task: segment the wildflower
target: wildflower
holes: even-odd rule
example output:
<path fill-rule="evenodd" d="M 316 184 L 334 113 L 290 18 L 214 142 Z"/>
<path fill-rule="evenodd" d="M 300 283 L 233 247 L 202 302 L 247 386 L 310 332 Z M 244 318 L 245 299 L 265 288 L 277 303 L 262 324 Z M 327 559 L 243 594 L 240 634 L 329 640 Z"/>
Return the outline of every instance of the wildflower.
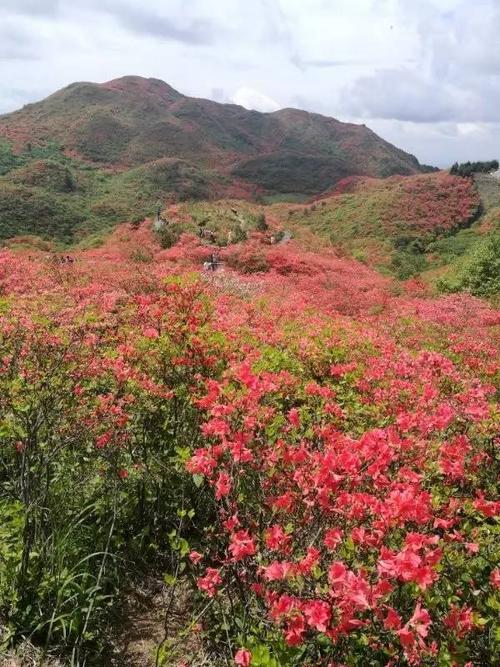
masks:
<path fill-rule="evenodd" d="M 232 556 L 235 561 L 241 560 L 248 556 L 255 554 L 256 548 L 253 538 L 249 534 L 247 530 L 239 530 L 231 536 L 231 540 L 229 550 Z"/>
<path fill-rule="evenodd" d="M 304 604 L 303 610 L 309 626 L 321 632 L 325 632 L 330 621 L 331 613 L 330 605 L 322 600 L 311 600 Z"/>
<path fill-rule="evenodd" d="M 216 491 L 215 496 L 216 500 L 220 500 L 222 497 L 226 496 L 230 493 L 231 487 L 231 481 L 229 475 L 224 472 L 220 472 L 215 483 L 215 487 Z"/>
<path fill-rule="evenodd" d="M 222 583 L 222 579 L 218 570 L 214 568 L 207 568 L 204 576 L 197 579 L 197 585 L 199 589 L 205 591 L 209 597 L 214 597 L 216 593 L 218 586 Z"/>
<path fill-rule="evenodd" d="M 235 664 L 241 667 L 248 667 L 251 663 L 252 659 L 252 655 L 250 651 L 246 649 L 242 648 L 243 649 L 239 649 L 235 655 L 234 660 Z"/>
<path fill-rule="evenodd" d="M 334 549 L 341 543 L 343 534 L 341 530 L 337 529 L 329 529 L 325 534 L 323 542 L 325 546 L 329 549 Z"/>
<path fill-rule="evenodd" d="M 194 565 L 198 564 L 203 558 L 202 554 L 194 550 L 190 552 L 189 557 L 189 558 Z"/>

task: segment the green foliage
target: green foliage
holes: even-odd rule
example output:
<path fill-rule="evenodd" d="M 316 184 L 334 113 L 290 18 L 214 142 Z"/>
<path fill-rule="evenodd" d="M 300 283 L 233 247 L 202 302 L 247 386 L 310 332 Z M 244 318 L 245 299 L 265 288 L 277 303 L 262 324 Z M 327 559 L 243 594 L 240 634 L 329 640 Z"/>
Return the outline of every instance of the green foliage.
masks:
<path fill-rule="evenodd" d="M 120 122 L 115 116 L 103 110 L 99 110 L 91 114 L 86 123 L 80 128 L 78 128 L 77 141 L 77 149 L 86 157 L 97 162 L 103 162 L 107 163 L 119 161 L 125 150 L 132 135 L 130 130 L 125 124 Z"/>
<path fill-rule="evenodd" d="M 23 547 L 23 536 L 25 525 L 25 511 L 23 505 L 17 501 L 3 500 L 0 496 L 0 617 L 8 606 L 16 606 L 18 602 L 18 595 L 14 583 L 18 577 Z"/>
<path fill-rule="evenodd" d="M 476 229 L 471 228 L 469 229 L 460 230 L 455 234 L 447 235 L 428 244 L 426 248 L 426 252 L 436 256 L 441 264 L 448 264 L 467 253 L 478 241 L 478 235 Z"/>
<path fill-rule="evenodd" d="M 231 238 L 233 243 L 239 243 L 245 241 L 247 238 L 247 234 L 240 222 L 233 224 L 231 231 Z"/>
<path fill-rule="evenodd" d="M 410 250 L 405 250 L 394 253 L 390 266 L 396 277 L 402 280 L 408 279 L 417 275 L 426 269 L 428 265 L 425 255 L 413 252 Z"/>
<path fill-rule="evenodd" d="M 70 243 L 84 236 L 107 231 L 118 222 L 143 220 L 146 215 L 153 215 L 157 201 L 163 201 L 173 193 L 182 201 L 210 197 L 221 181 L 218 175 L 211 171 L 206 171 L 179 160 L 163 160 L 122 173 L 112 174 L 65 157 L 57 146 L 50 145 L 34 148 L 16 157 L 16 162 L 0 180 L 0 239 L 21 235 L 33 234 Z"/>
<path fill-rule="evenodd" d="M 489 161 L 468 162 L 459 164 L 457 162 L 453 164 L 450 170 L 450 174 L 465 177 L 469 177 L 476 173 L 487 173 L 498 170 L 499 166 L 499 163 L 497 159 Z"/>
<path fill-rule="evenodd" d="M 165 224 L 156 232 L 159 242 L 162 248 L 166 249 L 170 248 L 175 245 L 178 241 L 180 237 L 180 231 L 178 227 L 170 224 Z"/>
<path fill-rule="evenodd" d="M 266 221 L 266 217 L 264 212 L 262 212 L 257 216 L 256 227 L 257 231 L 264 232 L 268 230 L 269 229 L 269 225 Z"/>
<path fill-rule="evenodd" d="M 234 175 L 276 193 L 286 193 L 295 192 L 311 194 L 317 193 L 327 189 L 335 182 L 352 174 L 352 169 L 346 161 L 336 157 L 300 155 L 284 152 L 251 159 L 237 166 L 233 171 Z"/>
<path fill-rule="evenodd" d="M 438 286 L 441 290 L 451 292 L 465 290 L 476 296 L 483 297 L 492 297 L 500 294 L 500 234 L 496 233 L 475 247 L 464 264 L 454 282 L 446 278 L 439 281 Z"/>
<path fill-rule="evenodd" d="M 22 164 L 21 158 L 13 152 L 10 144 L 6 141 L 0 138 L 0 176 L 4 175 L 21 164 Z"/>
<path fill-rule="evenodd" d="M 70 242 L 75 232 L 84 220 L 82 213 L 74 206 L 72 202 L 64 197 L 60 197 L 40 188 L 30 188 L 3 183 L 0 186 L 0 239 L 5 239 L 17 235 L 35 234 L 42 237 L 55 239 Z"/>

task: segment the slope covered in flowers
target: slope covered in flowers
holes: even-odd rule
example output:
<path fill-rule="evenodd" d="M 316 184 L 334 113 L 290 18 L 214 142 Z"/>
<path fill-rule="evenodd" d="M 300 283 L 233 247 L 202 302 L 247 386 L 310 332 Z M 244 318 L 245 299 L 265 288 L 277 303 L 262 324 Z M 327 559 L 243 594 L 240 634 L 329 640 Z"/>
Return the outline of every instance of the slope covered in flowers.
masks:
<path fill-rule="evenodd" d="M 384 179 L 349 177 L 338 183 L 334 190 L 306 204 L 276 203 L 264 206 L 249 202 L 222 200 L 215 202 L 187 202 L 170 208 L 167 213 L 170 219 L 181 223 L 183 228 L 195 232 L 197 223 L 201 221 L 216 233 L 218 244 L 225 245 L 229 230 L 241 222 L 251 230 L 259 216 L 265 216 L 272 233 L 279 229 L 289 230 L 300 242 L 302 247 L 318 248 L 330 246 L 386 273 L 390 273 L 402 279 L 432 271 L 428 276 L 431 280 L 453 262 L 461 262 L 463 256 L 481 237 L 484 231 L 481 215 L 484 209 L 481 192 L 472 179 L 465 179 L 441 172 L 407 177 L 395 177 Z"/>
<path fill-rule="evenodd" d="M 425 234 L 438 235 L 469 224 L 477 212 L 479 205 L 479 197 L 471 180 L 452 176 L 444 172 L 425 174 L 408 178 L 394 177 L 382 180 L 353 177 L 340 182 L 336 187 L 331 198 L 322 199 L 333 210 L 325 211 L 324 216 L 333 215 L 334 220 L 345 224 L 356 223 L 361 224 L 361 228 L 351 235 L 355 236 L 360 231 L 367 235 L 387 235 L 392 236 L 403 233 L 420 236 Z"/>
<path fill-rule="evenodd" d="M 198 657 L 181 650 L 193 633 L 213 664 L 264 665 L 493 665 L 498 647 L 498 494 L 498 312 L 468 294 L 431 298 L 417 281 L 398 286 L 363 265 L 330 252 L 304 251 L 299 242 L 267 247 L 258 236 L 221 252 L 225 267 L 214 272 L 199 271 L 210 250 L 193 235 L 185 234 L 173 248 L 161 250 L 146 223 L 136 229 L 122 225 L 101 248 L 72 253 L 70 260 L 42 253 L 0 251 L 0 429 L 1 471 L 0 622 L 4 642 L 16 643 L 25 636 L 42 645 L 56 646 L 76 664 L 98 660 L 109 650 L 110 623 L 120 594 L 140 572 L 161 571 L 167 584 L 165 628 L 170 627 L 168 612 L 180 586 L 191 585 L 192 622 L 159 645 L 157 664 L 197 666 Z M 266 270 L 256 271 L 255 254 Z"/>

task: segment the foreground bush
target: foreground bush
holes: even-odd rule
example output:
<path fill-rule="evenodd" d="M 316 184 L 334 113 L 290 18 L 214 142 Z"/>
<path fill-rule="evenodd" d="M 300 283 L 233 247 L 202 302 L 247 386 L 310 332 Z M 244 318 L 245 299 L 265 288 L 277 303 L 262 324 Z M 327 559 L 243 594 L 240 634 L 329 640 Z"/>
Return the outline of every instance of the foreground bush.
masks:
<path fill-rule="evenodd" d="M 201 329 L 210 317 L 210 308 L 197 285 L 172 283 L 156 297 L 130 298 L 111 310 L 89 309 L 55 309 L 55 304 L 38 303 L 33 317 L 6 310 L 0 324 L 0 424 L 1 478 L 0 620 L 4 628 L 3 642 L 26 637 L 46 645 L 56 644 L 71 649 L 75 661 L 84 659 L 86 649 L 104 642 L 107 613 L 118 591 L 126 585 L 125 574 L 138 566 L 164 568 L 170 549 L 168 534 L 178 525 L 177 509 L 187 502 L 194 487 L 182 473 L 179 446 L 199 442 L 198 415 L 189 399 L 191 387 L 217 364 L 217 343 L 206 339 Z"/>
<path fill-rule="evenodd" d="M 207 393 L 197 403 L 208 412 L 203 431 L 209 442 L 195 451 L 187 466 L 191 474 L 204 476 L 220 518 L 209 537 L 210 552 L 190 555 L 199 572 L 198 587 L 220 603 L 211 609 L 221 627 L 229 625 L 245 649 L 269 645 L 276 660 L 250 664 L 347 664 L 351 665 L 424 664 L 493 664 L 499 638 L 493 630 L 499 602 L 495 594 L 499 585 L 497 517 L 500 503 L 489 500 L 496 494 L 495 437 L 490 402 L 494 388 L 461 371 L 448 357 L 436 352 L 409 353 L 353 332 L 327 326 L 305 335 L 299 331 L 280 348 L 255 349 L 249 361 L 232 364 L 220 382 L 210 382 Z"/>

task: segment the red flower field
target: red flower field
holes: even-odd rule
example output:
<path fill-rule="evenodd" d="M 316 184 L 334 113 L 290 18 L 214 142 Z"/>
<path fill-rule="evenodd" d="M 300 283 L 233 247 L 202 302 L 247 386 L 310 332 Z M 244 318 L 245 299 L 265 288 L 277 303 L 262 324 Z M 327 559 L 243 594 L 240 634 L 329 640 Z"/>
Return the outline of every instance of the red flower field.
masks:
<path fill-rule="evenodd" d="M 158 652 L 158 664 L 201 664 L 181 650 L 192 632 L 217 664 L 258 665 L 494 665 L 498 647 L 498 456 L 498 354 L 499 314 L 485 302 L 465 294 L 434 298 L 418 280 L 400 284 L 332 251 L 304 251 L 297 242 L 266 247 L 256 234 L 247 242 L 221 251 L 222 270 L 202 272 L 209 251 L 198 238 L 185 234 L 174 248 L 161 251 L 146 222 L 137 229 L 120 226 L 102 247 L 61 257 L 36 251 L 0 251 L 0 420 L 2 538 L 8 550 L 0 546 L 0 619 L 13 643 L 28 635 L 36 643 L 56 644 L 80 659 L 108 646 L 103 630 L 119 591 L 146 569 L 164 571 L 173 596 L 189 583 L 191 619 L 175 639 L 167 634 Z"/>

